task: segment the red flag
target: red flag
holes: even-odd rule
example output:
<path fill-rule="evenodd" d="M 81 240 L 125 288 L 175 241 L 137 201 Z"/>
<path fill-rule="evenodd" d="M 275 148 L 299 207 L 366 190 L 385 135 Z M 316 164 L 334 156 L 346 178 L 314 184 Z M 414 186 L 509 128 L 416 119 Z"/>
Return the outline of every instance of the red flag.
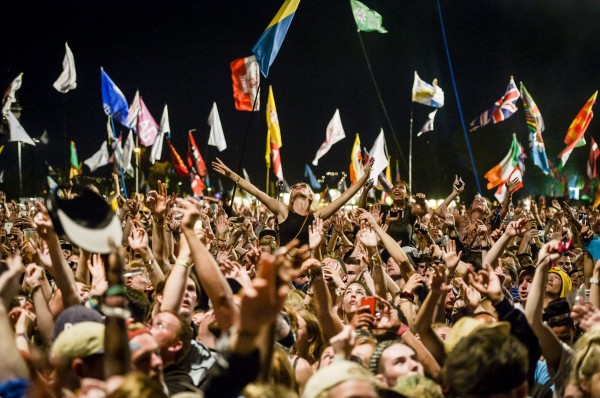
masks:
<path fill-rule="evenodd" d="M 191 188 L 195 196 L 202 196 L 205 188 L 205 185 L 201 178 L 201 177 L 194 173 L 192 173 L 191 182 Z"/>
<path fill-rule="evenodd" d="M 260 77 L 258 64 L 254 55 L 248 57 L 236 59 L 230 63 L 231 67 L 233 86 L 233 93 L 236 109 L 242 111 L 253 111 L 253 102 L 256 97 L 257 101 L 254 107 L 254 111 L 259 111 L 260 103 L 257 93 Z"/>
<path fill-rule="evenodd" d="M 206 166 L 204 161 L 196 144 L 193 136 L 191 131 L 189 131 L 188 152 L 188 156 L 187 160 L 188 162 L 188 166 L 197 174 L 202 177 L 204 177 L 206 173 Z"/>
<path fill-rule="evenodd" d="M 190 174 L 188 169 L 182 159 L 173 146 L 170 139 L 167 138 L 167 141 L 174 169 L 177 175 L 186 176 Z"/>
<path fill-rule="evenodd" d="M 593 138 L 591 138 L 590 152 L 587 167 L 587 175 L 590 180 L 597 176 L 596 163 L 598 156 L 600 156 L 600 150 L 597 144 Z"/>

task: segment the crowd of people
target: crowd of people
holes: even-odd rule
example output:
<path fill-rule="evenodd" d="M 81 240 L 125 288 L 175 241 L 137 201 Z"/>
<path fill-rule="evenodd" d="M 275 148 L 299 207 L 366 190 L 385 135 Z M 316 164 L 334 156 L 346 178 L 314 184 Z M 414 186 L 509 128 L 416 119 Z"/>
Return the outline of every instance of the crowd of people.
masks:
<path fill-rule="evenodd" d="M 495 205 L 478 194 L 468 206 L 460 196 L 466 187 L 460 178 L 449 184 L 450 195 L 435 209 L 428 208 L 424 194 L 411 194 L 408 184 L 397 180 L 389 193 L 389 204 L 370 203 L 370 162 L 359 180 L 329 204 L 320 202 L 306 183 L 291 186 L 289 204 L 268 196 L 217 159 L 212 168 L 259 201 L 252 205 L 223 203 L 213 198 L 184 198 L 168 193 L 163 182 L 143 197 L 115 199 L 122 237 L 109 236 L 107 253 L 93 253 L 74 243 L 80 239 L 47 202 L 16 203 L 0 193 L 1 242 L 0 289 L 0 397 L 281 397 L 329 398 L 369 397 L 600 397 L 600 212 L 541 197 L 513 202 L 512 194 L 519 181 L 508 182 L 505 203 Z M 93 186 L 80 189 L 56 188 L 65 202 L 76 199 L 82 191 L 99 196 Z M 94 213 L 91 205 L 84 203 L 84 212 Z M 358 206 L 347 205 L 355 197 Z"/>

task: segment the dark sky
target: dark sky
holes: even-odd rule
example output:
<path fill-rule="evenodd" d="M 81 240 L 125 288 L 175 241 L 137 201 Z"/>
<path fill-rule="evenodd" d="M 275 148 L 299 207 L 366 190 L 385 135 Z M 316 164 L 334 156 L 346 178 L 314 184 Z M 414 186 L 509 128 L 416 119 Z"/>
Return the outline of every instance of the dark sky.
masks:
<path fill-rule="evenodd" d="M 76 140 L 80 161 L 92 155 L 106 137 L 106 117 L 102 111 L 99 69 L 102 65 L 130 101 L 138 88 L 157 122 L 165 103 L 169 105 L 173 142 L 180 153 L 185 154 L 187 129 L 196 128 L 196 139 L 203 149 L 210 131 L 206 123 L 213 101 L 217 101 L 229 149 L 218 155 L 233 168 L 237 168 L 250 114 L 234 110 L 229 64 L 232 59 L 250 55 L 252 47 L 281 4 L 280 0 L 230 1 L 98 1 L 12 2 L 3 5 L 2 38 L 0 42 L 0 85 L 5 88 L 19 72 L 24 72 L 23 85 L 18 95 L 24 109 L 21 122 L 30 135 L 37 138 L 46 127 L 52 140 L 47 147 L 24 148 L 24 167 L 28 171 L 26 189 L 34 190 L 45 181 L 44 161 L 61 168 L 66 165 L 67 149 L 65 138 Z M 548 155 L 554 160 L 565 145 L 561 142 L 574 116 L 600 84 L 600 37 L 597 33 L 600 5 L 595 1 L 562 2 L 442 0 L 445 26 L 464 117 L 467 124 L 502 96 L 511 75 L 524 82 L 540 108 L 546 122 L 545 138 Z M 359 131 L 363 145 L 369 149 L 382 126 L 394 160 L 399 154 L 368 73 L 348 0 L 303 0 L 267 80 L 262 79 L 261 113 L 254 114 L 243 164 L 254 182 L 264 188 L 265 108 L 268 84 L 273 86 L 283 139 L 282 155 L 284 174 L 291 184 L 303 178 L 304 164 L 311 161 L 324 138 L 325 128 L 337 107 L 348 138 L 335 145 L 314 171 L 319 176 L 328 171 L 347 170 L 354 134 Z M 436 116 L 436 130 L 414 141 L 413 189 L 437 198 L 448 193 L 454 173 L 462 176 L 471 195 L 475 187 L 445 52 L 435 0 L 388 1 L 364 0 L 365 4 L 381 13 L 388 34 L 361 33 L 403 155 L 408 159 L 409 115 L 413 109 L 416 134 L 432 108 L 410 103 L 414 69 L 428 82 L 436 76 L 446 95 L 446 103 Z M 479 178 L 484 187 L 483 174 L 503 157 L 509 149 L 512 131 L 527 146 L 527 135 L 522 108 L 512 118 L 469 134 Z M 66 95 L 58 93 L 51 85 L 61 72 L 66 40 L 75 56 L 79 87 Z M 552 181 L 528 161 L 525 182 L 527 193 L 541 193 Z M 6 169 L 7 189 L 14 188 L 17 145 L 9 143 L 0 157 L 0 168 Z M 575 150 L 566 168 L 571 175 L 584 174 L 588 147 Z M 598 121 L 593 120 L 587 133 L 596 136 Z M 217 148 L 209 147 L 207 162 L 216 157 Z M 93 174 L 106 177 L 109 166 Z M 407 178 L 407 169 L 401 164 L 402 178 Z"/>

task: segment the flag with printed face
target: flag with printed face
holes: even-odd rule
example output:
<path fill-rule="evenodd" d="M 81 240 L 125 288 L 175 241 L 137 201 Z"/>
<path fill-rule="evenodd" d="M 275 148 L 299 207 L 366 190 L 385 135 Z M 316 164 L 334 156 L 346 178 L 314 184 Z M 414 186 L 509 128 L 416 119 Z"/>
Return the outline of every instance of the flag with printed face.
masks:
<path fill-rule="evenodd" d="M 529 132 L 529 137 L 533 163 L 538 167 L 546 174 L 550 174 L 550 168 L 545 149 L 545 145 L 542 136 L 545 126 L 540 110 L 530 94 L 526 89 L 523 83 L 521 81 L 521 93 L 526 121 Z"/>
<path fill-rule="evenodd" d="M 140 106 L 139 112 L 137 118 L 137 127 L 136 131 L 139 137 L 139 143 L 146 147 L 151 146 L 155 141 L 158 133 L 159 127 L 155 120 L 150 113 L 144 102 L 141 97 L 139 102 Z"/>
<path fill-rule="evenodd" d="M 23 73 L 20 73 L 11 83 L 7 88 L 3 96 L 2 107 L 2 115 L 7 116 L 13 103 L 16 102 L 16 93 L 20 88 L 22 84 Z"/>
<path fill-rule="evenodd" d="M 433 80 L 432 85 L 420 79 L 417 72 L 415 71 L 412 93 L 412 101 L 418 103 L 436 108 L 440 108 L 443 107 L 445 99 L 443 90 L 437 85 L 437 79 Z"/>
<path fill-rule="evenodd" d="M 380 33 L 387 33 L 387 31 L 382 25 L 382 16 L 377 12 L 369 8 L 364 4 L 357 0 L 350 0 L 351 7 L 357 28 L 358 31 L 362 31 L 369 32 L 376 31 Z"/>
<path fill-rule="evenodd" d="M 14 142 L 20 142 L 31 145 L 35 146 L 35 143 L 28 134 L 13 113 L 9 110 L 7 117 L 8 120 L 10 136 L 9 141 Z"/>
<path fill-rule="evenodd" d="M 62 93 L 66 93 L 71 90 L 75 89 L 77 87 L 76 78 L 76 72 L 74 58 L 73 54 L 67 43 L 65 43 L 65 48 L 66 52 L 65 56 L 63 60 L 63 70 L 58 79 L 54 82 L 53 87 L 58 91 Z"/>
<path fill-rule="evenodd" d="M 321 189 L 321 185 L 316 177 L 308 164 L 305 165 L 305 170 L 304 177 L 308 178 L 312 189 L 317 189 L 315 190 Z"/>
<path fill-rule="evenodd" d="M 208 119 L 208 125 L 211 127 L 208 141 L 208 145 L 216 146 L 220 152 L 221 152 L 227 148 L 226 142 L 216 102 L 213 102 L 213 106 Z"/>
<path fill-rule="evenodd" d="M 204 161 L 196 144 L 195 140 L 193 136 L 192 131 L 189 131 L 188 150 L 188 158 L 187 156 L 188 165 L 192 171 L 202 177 L 206 176 L 206 166 Z"/>
<path fill-rule="evenodd" d="M 265 160 L 266 160 L 267 169 L 271 167 L 271 159 L 272 157 L 273 171 L 279 180 L 283 180 L 282 164 L 280 154 L 280 149 L 282 146 L 282 142 L 279 122 L 272 89 L 272 86 L 269 86 L 269 92 L 266 113 L 267 126 L 268 130 L 267 135 L 267 143 Z"/>
<path fill-rule="evenodd" d="M 598 156 L 600 156 L 600 150 L 597 144 L 593 138 L 591 138 L 590 147 L 590 152 L 586 170 L 587 171 L 587 175 L 590 180 L 596 178 L 597 174 L 596 163 Z"/>
<path fill-rule="evenodd" d="M 170 139 L 167 137 L 167 144 L 169 149 L 174 170 L 176 174 L 182 176 L 186 176 L 190 174 L 189 170 L 186 166 L 181 157 L 173 146 Z"/>
<path fill-rule="evenodd" d="M 260 95 L 257 91 L 260 85 L 260 71 L 256 57 L 253 55 L 248 57 L 236 59 L 230 63 L 233 83 L 233 95 L 236 109 L 242 111 L 260 111 Z M 256 97 L 256 104 L 253 103 Z"/>
<path fill-rule="evenodd" d="M 109 156 L 108 145 L 107 141 L 104 141 L 100 149 L 88 159 L 84 160 L 84 164 L 89 168 L 92 173 L 99 168 L 109 163 Z"/>
<path fill-rule="evenodd" d="M 101 68 L 101 78 L 102 100 L 105 114 L 112 117 L 123 126 L 128 127 L 128 113 L 129 107 L 126 99 L 124 95 L 104 70 L 105 69 Z"/>
<path fill-rule="evenodd" d="M 489 109 L 484 112 L 477 118 L 472 121 L 470 125 L 469 131 L 472 132 L 490 123 L 495 124 L 505 120 L 512 116 L 516 112 L 518 108 L 516 104 L 517 101 L 520 97 L 520 93 L 516 85 L 512 76 L 511 76 L 509 84 L 504 95 Z"/>
<path fill-rule="evenodd" d="M 484 177 L 488 180 L 487 189 L 491 189 L 506 183 L 515 171 L 515 169 L 519 170 L 519 158 L 521 155 L 521 146 L 516 137 L 514 133 L 510 149 L 507 155 L 499 163 L 486 173 Z"/>
<path fill-rule="evenodd" d="M 281 47 L 299 4 L 300 0 L 286 0 L 252 49 L 253 54 L 255 55 L 261 71 L 264 77 L 268 76 L 269 70 L 275 59 Z"/>
<path fill-rule="evenodd" d="M 73 178 L 82 174 L 82 164 L 78 161 L 78 157 L 76 147 L 74 141 L 70 141 L 70 170 L 69 179 L 72 180 Z"/>
<path fill-rule="evenodd" d="M 162 155 L 163 141 L 165 135 L 170 135 L 170 125 L 168 113 L 168 108 L 166 103 L 161 118 L 159 130 L 155 141 L 152 146 L 149 160 L 153 165 L 156 160 L 160 160 Z"/>
<path fill-rule="evenodd" d="M 334 114 L 326 129 L 326 138 L 325 140 L 318 150 L 312 163 L 314 166 L 318 165 L 318 160 L 324 156 L 330 149 L 334 144 L 341 140 L 345 138 L 345 133 L 342 125 L 339 110 L 337 108 Z"/>
<path fill-rule="evenodd" d="M 419 132 L 418 131 L 417 137 L 418 137 L 427 132 L 432 131 L 433 131 L 434 127 L 434 120 L 436 113 L 438 109 L 437 109 L 430 113 L 429 113 L 427 121 L 425 123 Z"/>
<path fill-rule="evenodd" d="M 357 180 L 361 178 L 363 174 L 363 161 L 360 140 L 358 132 L 357 134 L 353 146 L 351 154 L 350 173 L 350 180 L 353 185 Z"/>
<path fill-rule="evenodd" d="M 565 137 L 564 141 L 567 146 L 558 156 L 560 160 L 558 167 L 559 171 L 565 165 L 574 148 L 585 145 L 584 135 L 593 117 L 593 113 L 592 109 L 597 97 L 598 91 L 596 91 L 579 112 L 571 124 Z"/>

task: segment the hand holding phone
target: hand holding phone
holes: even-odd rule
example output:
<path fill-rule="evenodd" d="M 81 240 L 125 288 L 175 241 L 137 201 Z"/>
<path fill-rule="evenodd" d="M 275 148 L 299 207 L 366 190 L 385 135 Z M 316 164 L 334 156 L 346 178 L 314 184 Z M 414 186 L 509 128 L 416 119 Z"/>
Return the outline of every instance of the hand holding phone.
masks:
<path fill-rule="evenodd" d="M 375 317 L 375 313 L 376 299 L 374 296 L 366 296 L 368 297 L 363 297 L 360 304 L 361 308 L 367 306 L 369 307 L 369 313 Z"/>

